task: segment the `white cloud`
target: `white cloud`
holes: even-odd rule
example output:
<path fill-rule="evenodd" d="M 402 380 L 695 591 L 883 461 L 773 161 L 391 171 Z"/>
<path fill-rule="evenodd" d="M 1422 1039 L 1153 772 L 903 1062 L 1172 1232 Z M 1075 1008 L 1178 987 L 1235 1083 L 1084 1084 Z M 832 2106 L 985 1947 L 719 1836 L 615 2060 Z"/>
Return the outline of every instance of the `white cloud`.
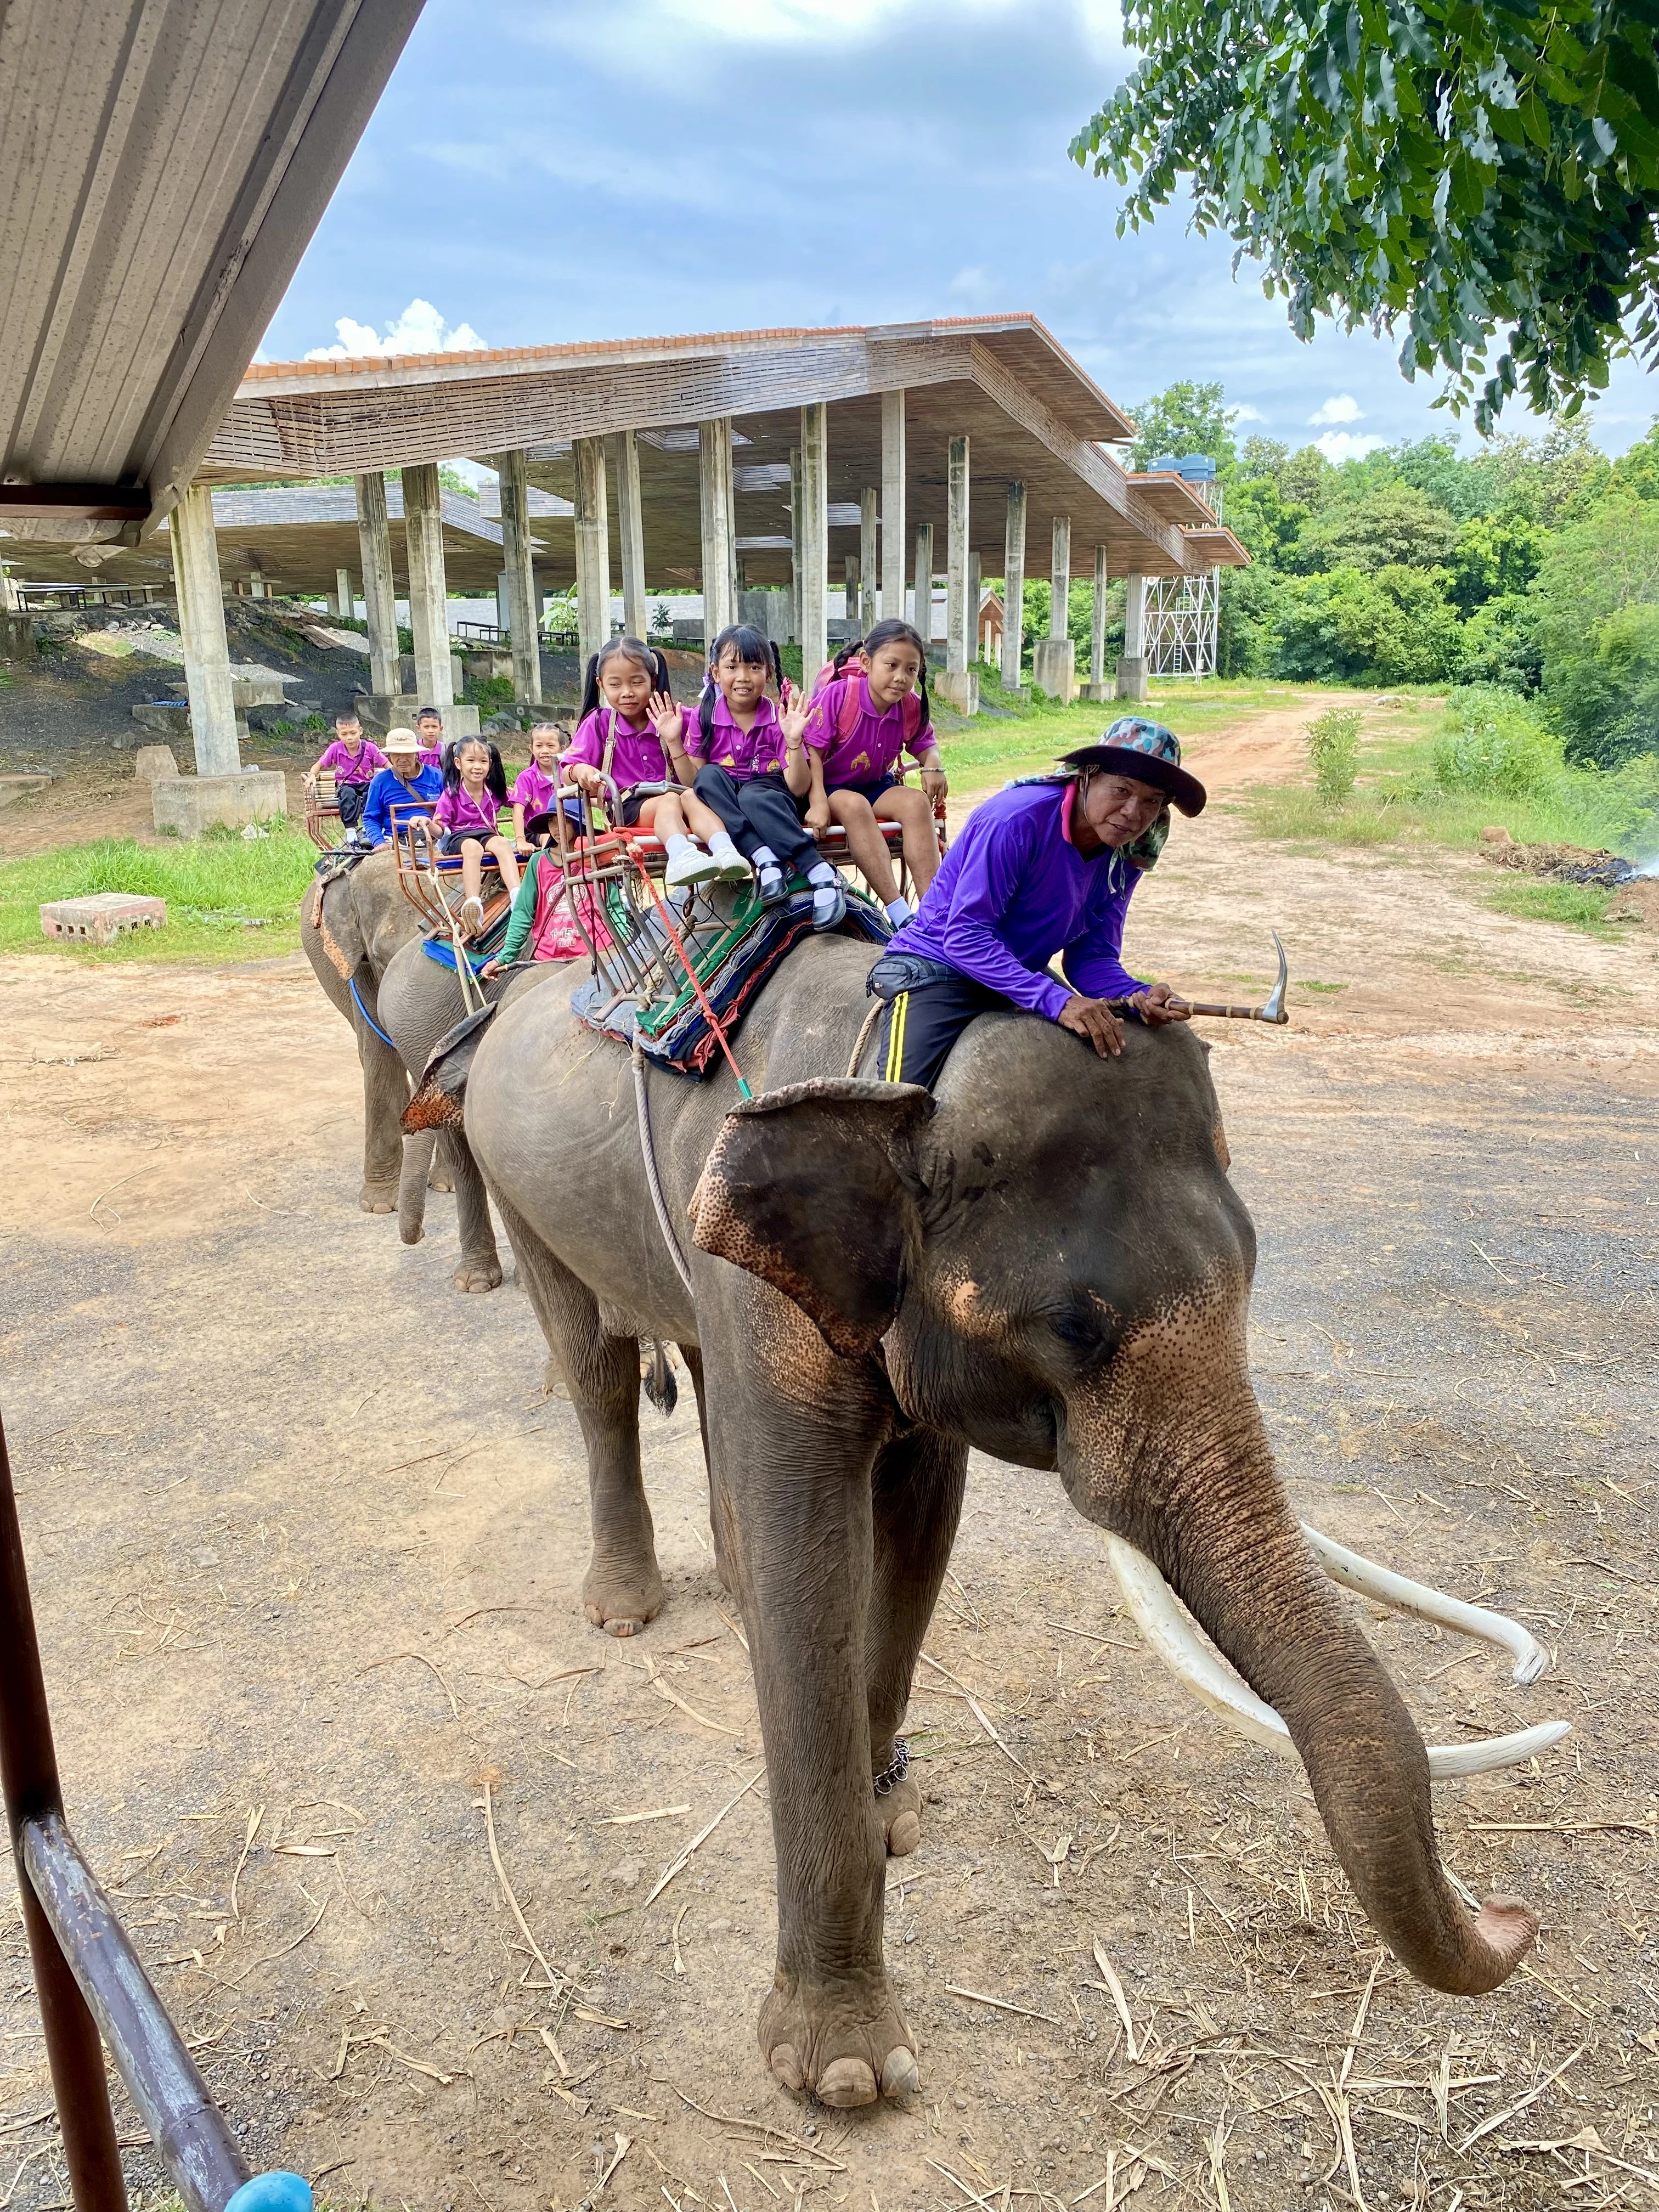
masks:
<path fill-rule="evenodd" d="M 466 322 L 452 328 L 432 304 L 416 297 L 380 337 L 373 327 L 345 316 L 336 319 L 337 343 L 307 350 L 302 357 L 307 362 L 483 349 L 487 343 Z"/>
<path fill-rule="evenodd" d="M 1311 426 L 1351 423 L 1363 418 L 1364 410 L 1351 394 L 1344 393 L 1328 398 L 1309 420 Z"/>
<path fill-rule="evenodd" d="M 1362 459 L 1387 443 L 1386 440 L 1377 435 L 1328 430 L 1316 441 L 1318 450 L 1333 464 L 1338 465 L 1347 460 Z"/>
<path fill-rule="evenodd" d="M 1267 419 L 1261 411 L 1249 404 L 1239 404 L 1229 410 L 1230 419 L 1234 422 L 1257 423 L 1264 422 Z"/>

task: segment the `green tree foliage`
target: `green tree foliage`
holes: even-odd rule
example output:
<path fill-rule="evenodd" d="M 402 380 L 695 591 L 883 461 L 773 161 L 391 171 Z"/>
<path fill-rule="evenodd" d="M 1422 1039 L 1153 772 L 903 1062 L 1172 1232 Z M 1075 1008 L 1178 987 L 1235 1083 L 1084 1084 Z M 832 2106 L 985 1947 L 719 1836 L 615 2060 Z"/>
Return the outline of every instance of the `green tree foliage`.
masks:
<path fill-rule="evenodd" d="M 1155 458 L 1200 453 L 1213 458 L 1220 472 L 1231 469 L 1236 458 L 1236 446 L 1222 383 L 1179 381 L 1130 411 L 1137 430 L 1132 449 L 1135 470 L 1146 471 Z"/>
<path fill-rule="evenodd" d="M 1611 494 L 1596 509 L 1556 538 L 1541 566 L 1536 589 L 1540 610 L 1538 629 L 1546 701 L 1565 738 L 1569 759 L 1607 769 L 1644 754 L 1659 753 L 1659 498 L 1640 498 L 1626 490 Z"/>
<path fill-rule="evenodd" d="M 1125 0 L 1125 39 L 1146 58 L 1072 143 L 1078 163 L 1132 186 L 1118 228 L 1137 228 L 1189 182 L 1200 232 L 1222 231 L 1264 265 L 1266 289 L 1285 297 L 1296 333 L 1310 337 L 1319 315 L 1401 334 L 1404 373 L 1444 369 L 1444 399 L 1486 431 L 1519 384 L 1536 412 L 1573 411 L 1607 379 L 1609 360 L 1634 348 L 1651 362 L 1659 349 L 1659 66 L 1651 0 L 1505 0 L 1480 8 L 1462 0 Z"/>

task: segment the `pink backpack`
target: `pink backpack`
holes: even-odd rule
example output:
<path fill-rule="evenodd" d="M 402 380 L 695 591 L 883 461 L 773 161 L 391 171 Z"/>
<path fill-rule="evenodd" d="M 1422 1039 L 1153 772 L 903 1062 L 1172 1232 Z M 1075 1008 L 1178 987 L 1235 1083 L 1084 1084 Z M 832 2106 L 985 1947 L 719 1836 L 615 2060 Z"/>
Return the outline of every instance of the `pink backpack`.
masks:
<path fill-rule="evenodd" d="M 814 700 L 832 681 L 844 684 L 843 696 L 837 716 L 836 736 L 843 743 L 854 733 L 863 709 L 859 694 L 853 689 L 853 678 L 862 674 L 849 660 L 838 673 L 832 659 L 821 670 L 811 688 Z M 922 717 L 922 698 L 919 691 L 913 690 L 906 695 L 902 703 L 903 741 L 907 748 L 920 731 Z"/>

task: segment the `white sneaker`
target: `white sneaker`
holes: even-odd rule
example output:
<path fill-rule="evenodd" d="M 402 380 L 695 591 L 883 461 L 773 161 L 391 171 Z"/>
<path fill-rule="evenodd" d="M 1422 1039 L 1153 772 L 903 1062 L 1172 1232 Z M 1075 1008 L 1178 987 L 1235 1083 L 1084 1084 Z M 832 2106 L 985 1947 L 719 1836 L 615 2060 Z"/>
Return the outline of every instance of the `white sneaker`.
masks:
<path fill-rule="evenodd" d="M 717 865 L 716 880 L 728 884 L 742 884 L 749 882 L 755 873 L 750 864 L 730 841 L 726 839 L 725 850 L 713 853 Z"/>
<path fill-rule="evenodd" d="M 671 860 L 665 871 L 665 882 L 668 888 L 678 890 L 721 878 L 720 865 L 714 857 L 694 844 L 690 844 Z"/>

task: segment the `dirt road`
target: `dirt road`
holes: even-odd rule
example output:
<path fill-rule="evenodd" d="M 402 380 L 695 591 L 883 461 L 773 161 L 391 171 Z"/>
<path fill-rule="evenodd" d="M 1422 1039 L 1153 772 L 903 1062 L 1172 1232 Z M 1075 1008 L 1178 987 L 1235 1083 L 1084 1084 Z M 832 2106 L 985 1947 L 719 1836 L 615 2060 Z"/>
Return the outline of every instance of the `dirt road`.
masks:
<path fill-rule="evenodd" d="M 1534 1770 L 1437 1791 L 1445 1855 L 1474 1891 L 1519 1890 L 1547 1923 L 1529 1972 L 1480 2002 L 1436 1997 L 1382 1959 L 1326 1848 L 1299 1766 L 1225 1735 L 1160 1672 L 1118 1611 L 1097 1542 L 1049 1480 L 976 1459 L 964 1528 L 909 1723 L 929 1798 L 920 1852 L 890 1867 L 888 1954 L 920 2041 L 925 2090 L 910 2109 L 841 2117 L 791 2104 L 763 2075 L 752 2029 L 774 1940 L 769 1823 L 750 1672 L 713 1570 L 695 1419 L 647 1419 L 647 1471 L 671 1606 L 641 1640 L 612 1644 L 580 1620 L 586 1521 L 579 1440 L 521 1293 L 454 1295 L 451 1203 L 416 1250 L 357 1211 L 358 1089 L 349 1036 L 297 963 L 215 972 L 4 964 L 3 1394 L 73 1818 L 216 2089 L 260 2158 L 301 2168 L 339 2202 L 522 2212 L 581 2201 L 627 2142 L 601 2205 L 935 2207 L 1108 2204 L 1127 2191 L 1263 2212 L 1344 2202 L 1527 2206 L 1650 2197 L 1659 2024 L 1653 1547 L 1659 979 L 1650 933 L 1619 945 L 1488 913 L 1476 862 L 1369 852 L 1302 859 L 1248 840 L 1224 797 L 1264 755 L 1244 737 L 1200 749 L 1219 801 L 1174 841 L 1136 912 L 1129 954 L 1184 985 L 1237 996 L 1268 981 L 1274 926 L 1292 953 L 1294 1028 L 1211 1031 L 1236 1173 L 1262 1237 L 1252 1340 L 1259 1394 L 1297 1508 L 1337 1538 L 1524 1618 L 1556 1652 L 1555 1670 L 1522 1692 L 1488 1652 L 1396 1620 L 1369 1624 L 1431 1741 L 1565 1716 L 1576 1732 Z M 61 2203 L 62 2172 L 15 1912 L 0 2051 L 0 2192 L 21 2212 Z M 502 1867 L 541 1956 L 580 1992 L 551 2002 L 492 1863 L 486 1803 Z M 1123 1983 L 1134 2052 L 1095 1957 L 1098 1942 Z M 653 1898 L 660 1874 L 722 1813 L 696 1856 Z"/>

